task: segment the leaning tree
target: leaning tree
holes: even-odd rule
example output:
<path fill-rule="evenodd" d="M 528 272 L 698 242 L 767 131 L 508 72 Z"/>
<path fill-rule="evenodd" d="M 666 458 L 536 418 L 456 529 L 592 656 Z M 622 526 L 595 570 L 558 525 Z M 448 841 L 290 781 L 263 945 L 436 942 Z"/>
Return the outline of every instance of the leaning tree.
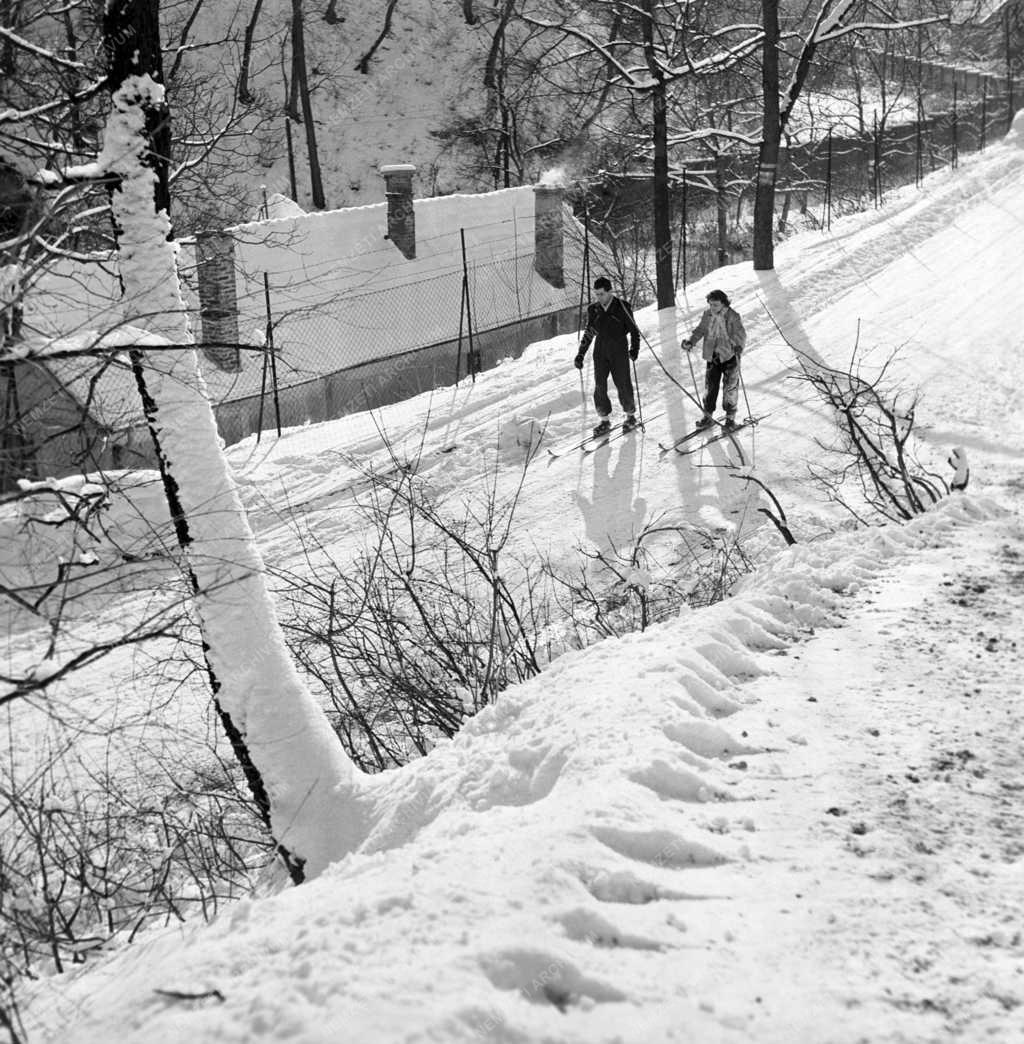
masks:
<path fill-rule="evenodd" d="M 206 670 L 220 722 L 242 767 L 255 803 L 294 881 L 301 881 L 359 843 L 365 826 L 358 795 L 360 777 L 299 674 L 287 650 L 264 576 L 264 567 L 233 478 L 221 449 L 212 407 L 206 396 L 178 275 L 178 244 L 172 235 L 170 176 L 172 138 L 160 38 L 160 0 L 108 0 L 102 18 L 104 68 L 101 75 L 79 83 L 74 94 L 1 115 L 11 123 L 24 123 L 107 95 L 101 149 L 91 162 L 67 162 L 79 156 L 56 157 L 38 180 L 59 200 L 84 188 L 107 194 L 114 257 L 122 291 L 117 323 L 122 327 L 119 348 L 127 353 L 152 442 L 202 639 Z M 51 72 L 65 67 L 62 55 L 32 44 L 33 59 Z M 18 358 L 45 357 L 53 344 L 29 339 L 17 348 Z M 122 343 L 125 330 L 132 331 L 131 344 Z"/>

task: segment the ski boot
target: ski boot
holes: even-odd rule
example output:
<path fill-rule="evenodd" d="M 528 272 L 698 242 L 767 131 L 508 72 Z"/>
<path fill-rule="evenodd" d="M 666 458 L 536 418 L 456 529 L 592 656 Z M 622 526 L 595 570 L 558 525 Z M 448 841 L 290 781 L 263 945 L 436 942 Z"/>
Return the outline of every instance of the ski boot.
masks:
<path fill-rule="evenodd" d="M 593 428 L 593 436 L 598 437 L 608 433 L 611 429 L 611 424 L 608 418 L 602 418 L 600 422 Z"/>
<path fill-rule="evenodd" d="M 723 423 L 723 427 L 726 432 L 730 432 L 739 427 L 733 415 L 728 415 Z"/>
<path fill-rule="evenodd" d="M 622 429 L 623 433 L 628 433 L 637 427 L 638 423 L 636 416 L 633 414 L 628 414 L 622 424 Z"/>
<path fill-rule="evenodd" d="M 695 426 L 698 431 L 704 430 L 712 426 L 714 422 L 711 414 L 705 414 Z"/>

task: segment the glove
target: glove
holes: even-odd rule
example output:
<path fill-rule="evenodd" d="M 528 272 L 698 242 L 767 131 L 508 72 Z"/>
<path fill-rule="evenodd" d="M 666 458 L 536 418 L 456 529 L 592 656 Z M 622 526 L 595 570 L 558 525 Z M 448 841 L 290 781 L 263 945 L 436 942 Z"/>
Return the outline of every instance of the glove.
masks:
<path fill-rule="evenodd" d="M 573 360 L 575 368 L 582 371 L 584 364 L 584 353 L 578 353 Z"/>
<path fill-rule="evenodd" d="M 639 354 L 639 346 L 629 349 L 629 355 L 630 359 L 635 362 L 638 358 Z"/>
<path fill-rule="evenodd" d="M 689 339 L 683 339 L 681 342 L 681 348 L 689 352 L 692 349 L 693 345 L 692 341 Z"/>

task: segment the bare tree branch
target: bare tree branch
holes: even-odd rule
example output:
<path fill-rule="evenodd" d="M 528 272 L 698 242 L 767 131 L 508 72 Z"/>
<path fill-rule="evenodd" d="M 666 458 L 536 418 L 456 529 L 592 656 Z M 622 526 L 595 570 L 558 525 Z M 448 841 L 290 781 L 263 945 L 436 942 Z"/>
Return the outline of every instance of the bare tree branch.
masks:
<path fill-rule="evenodd" d="M 51 51 L 34 44 L 1 25 L 0 26 L 0 39 L 17 48 L 33 55 L 61 68 L 79 72 L 85 70 L 85 65 L 80 62 L 59 57 Z"/>
<path fill-rule="evenodd" d="M 64 97 L 26 109 L 7 109 L 0 111 L 0 125 L 7 123 L 20 123 L 61 109 L 70 104 L 74 104 L 91 99 L 107 88 L 107 79 L 105 75 L 69 97 Z"/>

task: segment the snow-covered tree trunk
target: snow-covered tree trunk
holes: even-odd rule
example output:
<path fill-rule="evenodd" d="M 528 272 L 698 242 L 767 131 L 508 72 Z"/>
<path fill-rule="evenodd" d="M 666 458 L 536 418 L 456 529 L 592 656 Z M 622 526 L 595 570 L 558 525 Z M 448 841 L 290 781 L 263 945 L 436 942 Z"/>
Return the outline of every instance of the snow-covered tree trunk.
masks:
<path fill-rule="evenodd" d="M 358 774 L 291 661 L 264 578 L 263 564 L 221 446 L 192 341 L 176 268 L 177 245 L 171 240 L 166 185 L 168 115 L 164 97 L 157 26 L 158 0 L 108 0 L 105 25 L 112 104 L 97 173 L 110 179 L 126 320 L 153 332 L 153 342 L 136 355 L 137 373 L 178 533 L 188 561 L 217 707 L 258 801 L 262 803 L 273 836 L 296 881 L 315 874 L 360 842 L 364 829 L 358 796 Z"/>

